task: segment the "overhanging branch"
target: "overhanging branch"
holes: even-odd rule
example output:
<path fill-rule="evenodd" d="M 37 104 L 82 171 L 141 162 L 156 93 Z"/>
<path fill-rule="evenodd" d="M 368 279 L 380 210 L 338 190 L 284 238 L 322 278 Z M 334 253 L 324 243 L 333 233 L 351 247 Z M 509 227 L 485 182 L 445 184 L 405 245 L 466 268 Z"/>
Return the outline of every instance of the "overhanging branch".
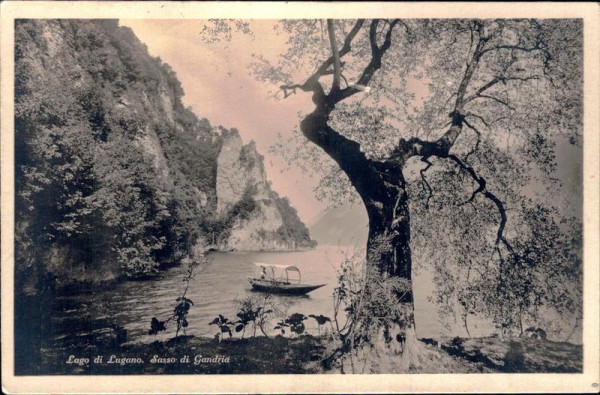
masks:
<path fill-rule="evenodd" d="M 500 82 L 505 82 L 505 78 L 502 76 L 497 76 L 487 83 L 482 86 L 474 93 L 465 98 L 464 101 L 465 104 L 480 96 L 482 93 L 490 88 Z"/>
<path fill-rule="evenodd" d="M 478 185 L 477 189 L 473 192 L 471 196 L 464 204 L 472 202 L 478 194 L 482 195 L 492 202 L 493 202 L 497 209 L 500 216 L 500 220 L 496 237 L 495 246 L 499 254 L 500 254 L 499 246 L 501 242 L 511 254 L 515 255 L 515 252 L 512 246 L 506 238 L 504 234 L 506 226 L 508 220 L 506 210 L 502 201 L 494 194 L 487 190 L 486 185 L 486 180 L 482 177 L 478 175 L 474 169 L 463 161 L 459 159 L 456 155 L 450 154 L 447 157 L 456 163 L 464 171 L 471 176 L 471 177 Z"/>
<path fill-rule="evenodd" d="M 517 110 L 513 107 L 506 101 L 497 97 L 489 95 L 481 94 L 476 97 L 480 98 L 493 100 L 501 104 L 502 104 L 512 110 L 514 111 Z"/>

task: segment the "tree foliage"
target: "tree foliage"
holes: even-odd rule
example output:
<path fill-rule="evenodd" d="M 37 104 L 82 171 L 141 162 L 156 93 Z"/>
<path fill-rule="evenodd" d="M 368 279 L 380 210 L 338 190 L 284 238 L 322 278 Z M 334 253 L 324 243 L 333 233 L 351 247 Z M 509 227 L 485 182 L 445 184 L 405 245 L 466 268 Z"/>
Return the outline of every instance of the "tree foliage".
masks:
<path fill-rule="evenodd" d="M 34 265 L 56 274 L 58 279 L 71 280 L 70 270 L 82 269 L 89 276 L 96 274 L 141 277 L 155 274 L 161 264 L 178 261 L 188 254 L 199 235 L 199 224 L 208 217 L 215 200 L 216 157 L 220 149 L 220 136 L 205 119 L 200 120 L 180 103 L 183 90 L 173 70 L 158 59 L 150 57 L 145 46 L 135 37 L 130 29 L 119 27 L 117 21 L 23 20 L 16 23 L 16 66 L 15 85 L 16 161 L 17 270 L 32 270 Z"/>
<path fill-rule="evenodd" d="M 539 321 L 543 309 L 556 311 L 571 320 L 581 312 L 581 225 L 577 214 L 582 197 L 573 200 L 561 183 L 559 153 L 567 145 L 580 146 L 582 133 L 582 21 L 569 19 L 409 20 L 283 20 L 273 30 L 287 39 L 285 47 L 277 57 L 257 53 L 249 71 L 272 88 L 282 100 L 294 94 L 309 93 L 314 104 L 313 112 L 300 115 L 299 129 L 273 150 L 322 177 L 316 196 L 339 199 L 360 197 L 369 212 L 370 226 L 369 244 L 372 248 L 377 237 L 395 235 L 390 241 L 394 248 L 381 259 L 373 259 L 391 274 L 409 279 L 412 265 L 434 269 L 437 299 L 452 314 L 484 314 L 505 330 L 523 331 L 524 320 Z M 228 21 L 211 21 L 215 27 Z M 305 138 L 314 144 L 302 144 Z"/>

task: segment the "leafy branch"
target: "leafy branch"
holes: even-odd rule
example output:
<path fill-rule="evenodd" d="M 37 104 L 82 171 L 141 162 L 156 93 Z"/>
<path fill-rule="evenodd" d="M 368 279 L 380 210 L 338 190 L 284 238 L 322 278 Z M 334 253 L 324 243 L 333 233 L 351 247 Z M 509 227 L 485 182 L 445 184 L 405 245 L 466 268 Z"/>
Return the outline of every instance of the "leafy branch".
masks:
<path fill-rule="evenodd" d="M 185 287 L 181 296 L 177 297 L 176 301 L 177 303 L 174 308 L 173 313 L 170 317 L 165 320 L 160 320 L 155 317 L 151 318 L 151 327 L 147 334 L 152 335 L 157 335 L 159 332 L 166 331 L 167 325 L 171 320 L 175 320 L 176 324 L 176 332 L 175 337 L 177 337 L 181 329 L 186 335 L 186 329 L 189 325 L 187 318 L 190 308 L 194 305 L 193 301 L 186 296 L 189 289 L 190 283 L 194 278 L 195 274 L 195 269 L 199 266 L 200 262 L 206 263 L 206 259 L 203 255 L 201 261 L 187 258 L 187 266 L 186 273 L 182 281 L 186 283 Z"/>

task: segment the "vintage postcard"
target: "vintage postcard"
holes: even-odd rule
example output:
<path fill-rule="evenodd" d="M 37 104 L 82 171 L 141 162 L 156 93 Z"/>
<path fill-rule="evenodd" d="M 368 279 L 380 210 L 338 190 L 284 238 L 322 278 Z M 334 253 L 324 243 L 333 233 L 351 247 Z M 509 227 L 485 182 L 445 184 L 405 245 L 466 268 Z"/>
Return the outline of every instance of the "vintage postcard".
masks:
<path fill-rule="evenodd" d="M 598 307 L 599 9 L 598 4 L 400 3 L 313 3 L 11 2 L 2 3 L 2 387 L 6 393 L 114 393 L 597 392 L 599 381 Z"/>

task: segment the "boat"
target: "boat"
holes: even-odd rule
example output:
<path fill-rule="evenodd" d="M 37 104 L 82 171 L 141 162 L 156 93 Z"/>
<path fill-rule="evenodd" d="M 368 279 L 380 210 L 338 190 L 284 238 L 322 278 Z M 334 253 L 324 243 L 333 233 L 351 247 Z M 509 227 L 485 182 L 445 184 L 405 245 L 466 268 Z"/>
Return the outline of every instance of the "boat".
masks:
<path fill-rule="evenodd" d="M 322 287 L 327 284 L 303 284 L 301 281 L 301 274 L 300 270 L 297 266 L 289 265 L 272 265 L 256 262 L 257 272 L 256 277 L 248 277 L 253 290 L 263 292 L 291 295 L 303 295 Z M 290 276 L 291 273 L 297 273 L 297 275 Z"/>

